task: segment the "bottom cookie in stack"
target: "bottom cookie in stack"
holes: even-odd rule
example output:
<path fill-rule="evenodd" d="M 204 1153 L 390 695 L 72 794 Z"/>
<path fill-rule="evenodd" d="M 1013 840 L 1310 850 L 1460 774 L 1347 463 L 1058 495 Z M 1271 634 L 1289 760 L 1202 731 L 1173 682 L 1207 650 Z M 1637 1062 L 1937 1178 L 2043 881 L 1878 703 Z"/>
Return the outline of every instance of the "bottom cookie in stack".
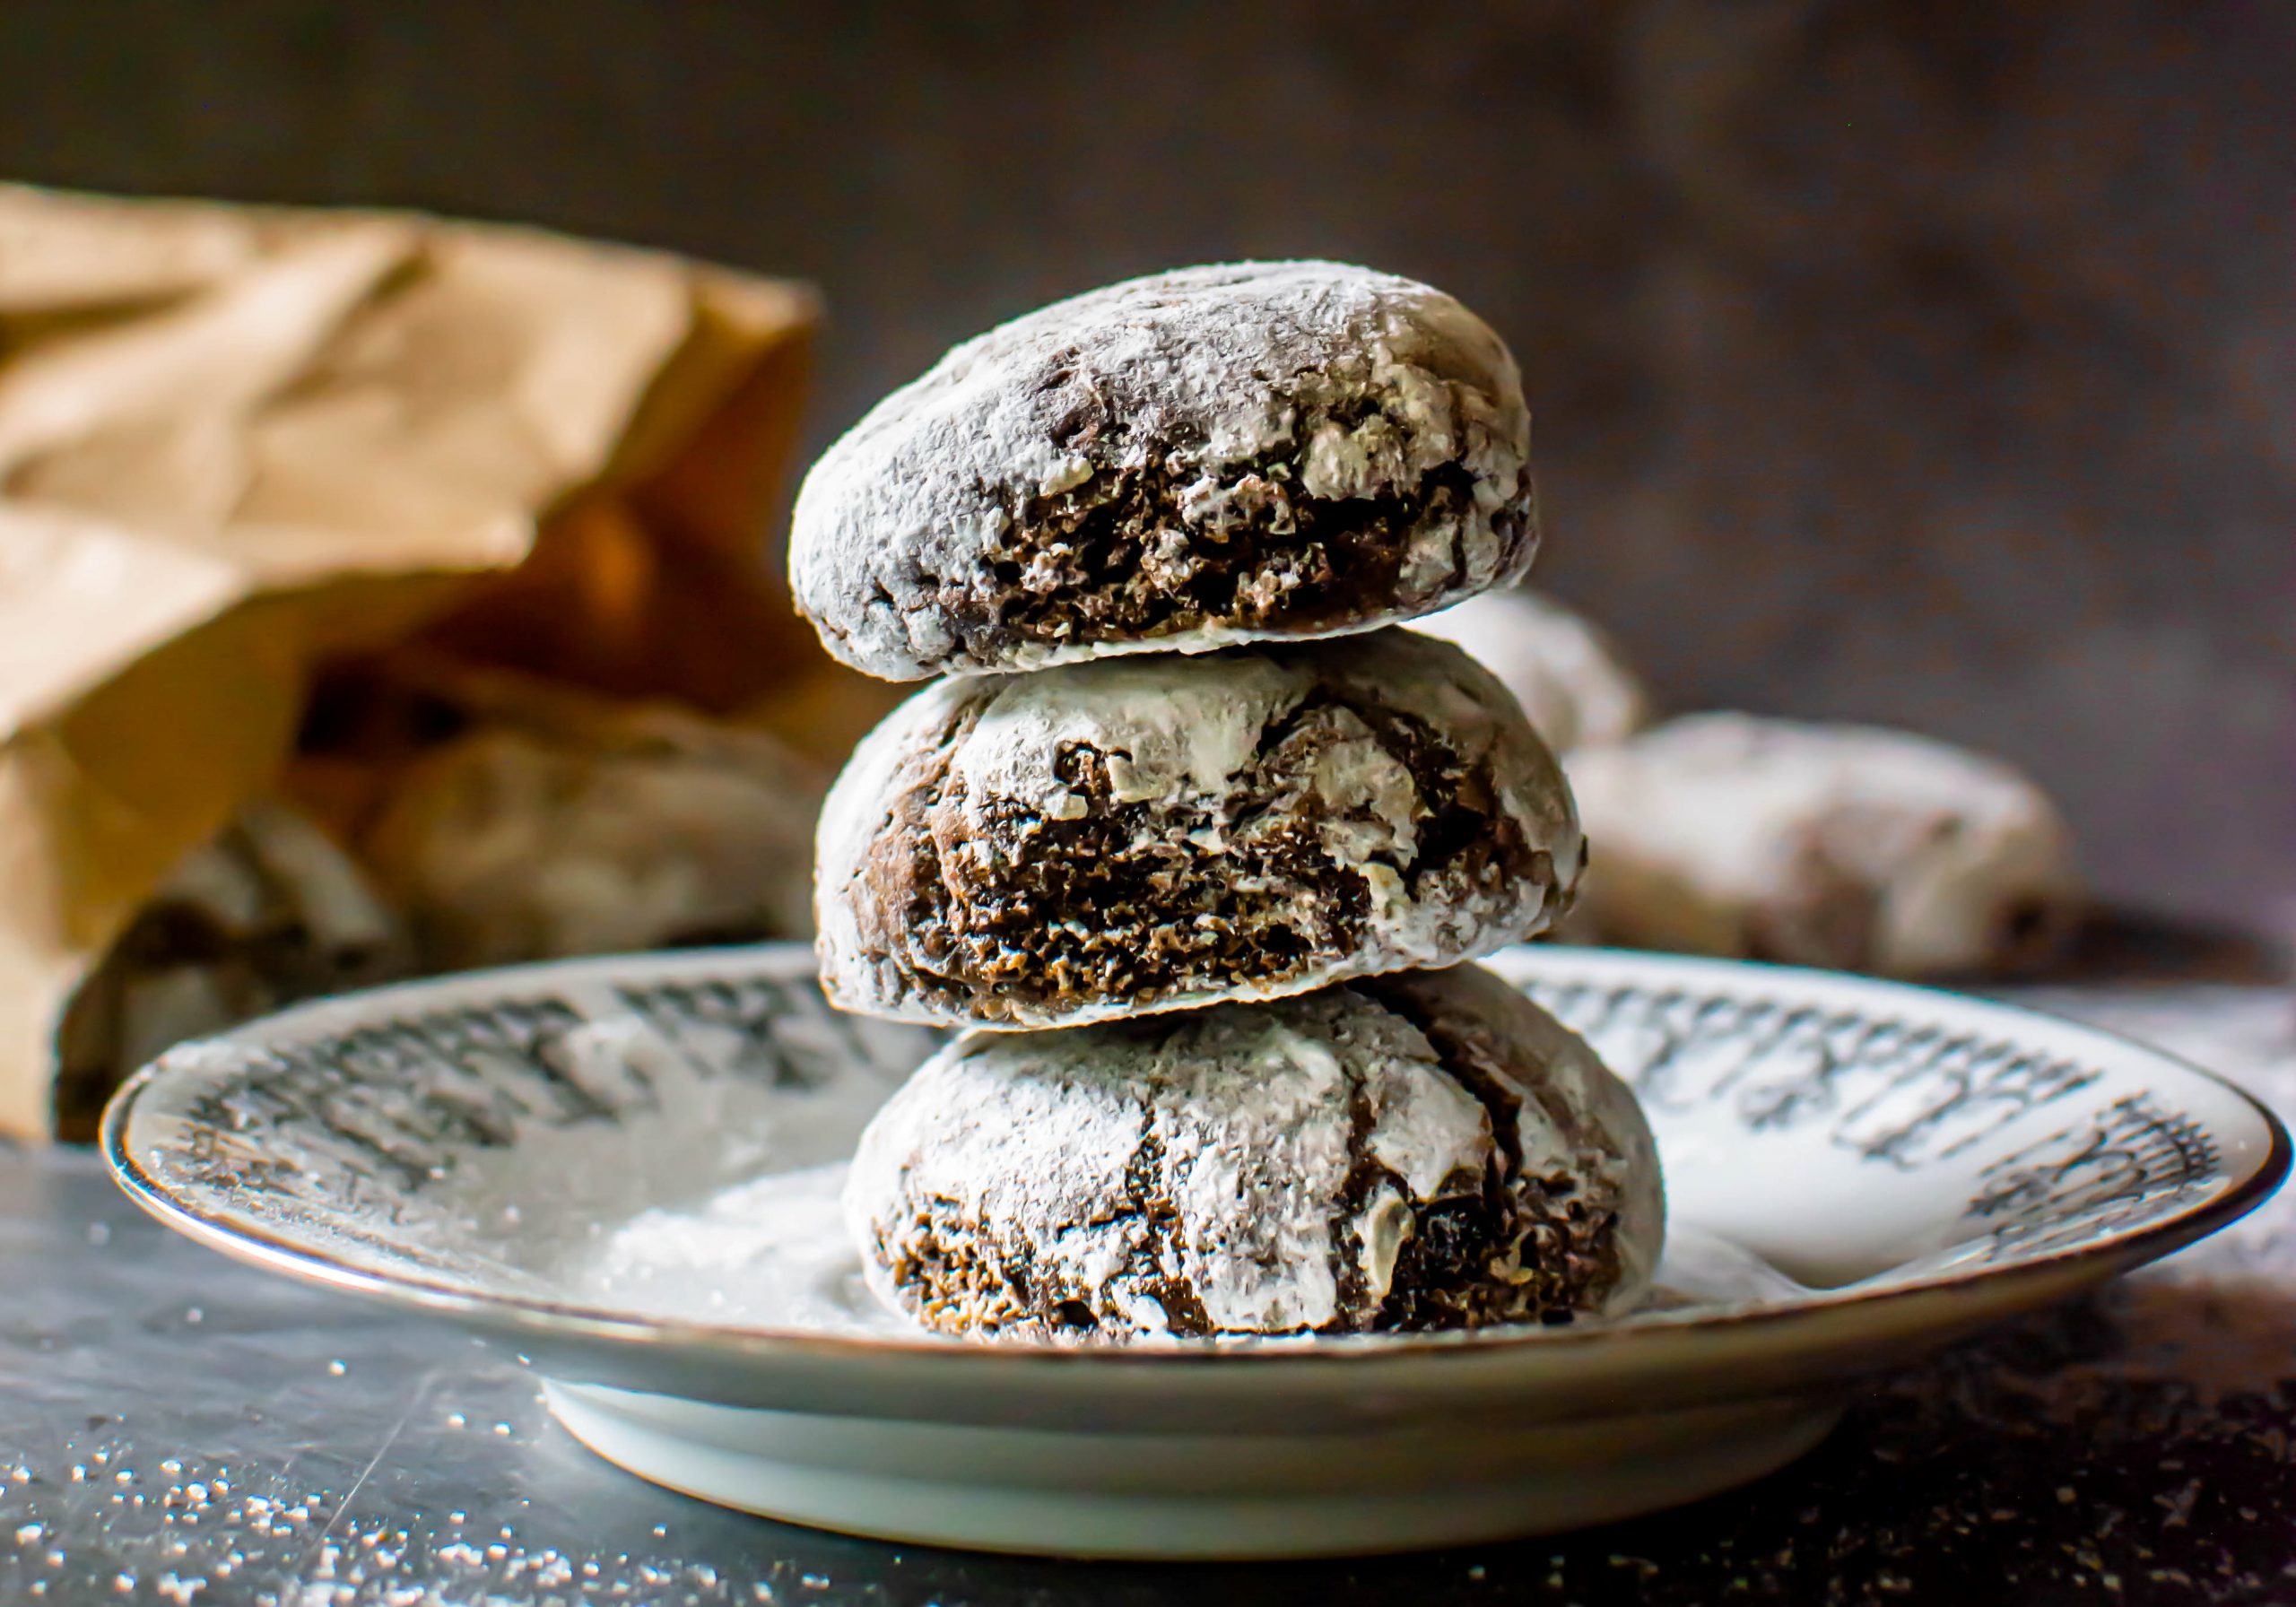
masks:
<path fill-rule="evenodd" d="M 969 1034 L 926 1064 L 878 1115 L 863 1137 L 847 1186 L 845 1210 L 877 1296 L 930 1328 L 964 1336 L 1057 1343 L 1450 1330 L 1619 1313 L 1648 1290 L 1664 1236 L 1663 1191 L 1650 1133 L 1632 1094 L 1574 1034 L 1488 970 L 1464 967 L 1365 978 L 1288 999 L 1195 1010 L 1056 1031 Z"/>

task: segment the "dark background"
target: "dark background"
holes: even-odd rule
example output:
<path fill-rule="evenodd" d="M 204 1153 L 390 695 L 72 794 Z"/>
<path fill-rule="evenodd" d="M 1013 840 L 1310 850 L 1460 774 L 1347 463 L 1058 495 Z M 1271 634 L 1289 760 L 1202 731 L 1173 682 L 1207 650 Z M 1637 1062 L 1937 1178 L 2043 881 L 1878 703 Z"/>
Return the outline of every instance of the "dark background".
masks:
<path fill-rule="evenodd" d="M 2068 800 L 2099 883 L 2164 909 L 2296 928 L 2296 6 L 2060 4 L 1587 3 L 891 8 L 586 0 L 492 5 L 13 0 L 0 8 L 0 175 L 101 189 L 422 206 L 641 241 L 819 281 L 836 318 L 813 433 L 822 442 L 953 340 L 1057 294 L 1188 260 L 1302 254 L 1347 257 L 1434 281 L 1485 313 L 1524 360 L 1552 527 L 1539 579 L 1614 627 L 1668 701 L 1883 719 L 2016 756 Z"/>

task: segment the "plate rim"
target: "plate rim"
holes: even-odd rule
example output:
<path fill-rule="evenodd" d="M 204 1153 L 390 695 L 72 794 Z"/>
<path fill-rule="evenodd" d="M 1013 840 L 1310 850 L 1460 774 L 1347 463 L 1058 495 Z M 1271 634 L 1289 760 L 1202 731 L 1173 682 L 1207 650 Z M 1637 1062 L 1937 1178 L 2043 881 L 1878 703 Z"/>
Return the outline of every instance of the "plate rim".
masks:
<path fill-rule="evenodd" d="M 2268 1200 L 2289 1177 L 2295 1152 L 2287 1127 L 2266 1104 L 2234 1082 L 2156 1046 L 2054 1012 L 1920 984 L 1766 962 L 1558 944 L 1517 944 L 1466 963 L 1494 964 L 1508 974 L 1552 960 L 1600 972 L 1616 965 L 1685 978 L 1715 974 L 1890 995 L 2034 1019 L 2164 1064 L 2230 1094 L 2259 1120 L 2269 1142 L 2260 1162 L 2221 1194 L 2100 1240 L 2047 1251 L 2011 1264 L 1943 1269 L 1877 1290 L 1859 1281 L 1815 1290 L 1790 1302 L 1714 1311 L 1657 1312 L 1631 1324 L 1495 1328 L 1470 1333 L 1348 1336 L 1313 1344 L 1126 1346 L 966 1343 L 934 1335 L 849 1334 L 646 1316 L 538 1296 L 472 1291 L 422 1276 L 361 1268 L 263 1229 L 230 1224 L 199 1210 L 148 1172 L 129 1148 L 128 1129 L 140 1100 L 172 1070 L 165 1055 L 137 1070 L 110 1098 L 102 1115 L 97 1148 L 112 1179 L 135 1204 L 171 1230 L 245 1264 L 335 1290 L 468 1324 L 648 1351 L 704 1351 L 739 1360 L 914 1360 L 992 1373 L 1048 1366 L 1165 1371 L 1177 1368 L 1311 1370 L 1390 1362 L 1609 1350 L 1642 1351 L 1700 1333 L 1794 1330 L 1845 1311 L 1880 1313 L 1970 1289 L 1989 1291 L 1996 1313 L 2016 1309 L 2026 1289 L 2061 1283 L 2062 1293 L 2158 1260 L 2240 1219 Z M 201 1041 L 228 1043 L 252 1032 L 401 995 L 472 990 L 562 973 L 669 969 L 698 962 L 749 961 L 763 967 L 812 945 L 786 942 L 638 954 L 576 957 L 446 974 L 324 997 L 247 1021 Z"/>

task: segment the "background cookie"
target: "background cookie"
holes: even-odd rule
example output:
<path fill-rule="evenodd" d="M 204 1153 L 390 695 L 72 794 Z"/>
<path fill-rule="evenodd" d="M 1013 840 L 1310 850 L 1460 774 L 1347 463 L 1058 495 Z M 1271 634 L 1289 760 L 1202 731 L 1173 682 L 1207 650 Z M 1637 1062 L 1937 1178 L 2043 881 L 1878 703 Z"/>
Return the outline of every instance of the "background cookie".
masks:
<path fill-rule="evenodd" d="M 928 1062 L 879 1114 L 860 1142 L 845 1202 L 873 1289 L 891 1306 L 943 1332 L 1043 1341 L 1454 1328 L 1624 1309 L 1647 1288 L 1663 1238 L 1663 1198 L 1650 1134 L 1631 1094 L 1577 1038 L 1488 971 L 1467 967 L 1354 983 L 1265 1006 L 1232 1006 L 1049 1034 L 971 1034 Z"/>
<path fill-rule="evenodd" d="M 910 1019 L 1039 1026 L 1306 991 L 1349 976 L 1463 960 L 1543 930 L 1567 903 L 1585 854 L 1561 770 L 1492 676 L 1449 645 L 1397 629 L 1335 642 L 1100 661 L 1022 676 L 944 681 L 911 698 L 859 746 L 824 807 L 817 847 L 816 913 L 824 982 L 839 1007 Z"/>
<path fill-rule="evenodd" d="M 1597 849 L 1569 932 L 1572 939 L 1909 975 L 1999 969 L 2041 959 L 2074 926 L 2082 899 L 2067 829 L 2056 807 L 2036 784 L 2010 766 L 1918 735 L 1863 726 L 1801 723 L 1718 712 L 1674 719 L 1616 747 L 1580 749 L 1570 756 L 1570 777 Z"/>
<path fill-rule="evenodd" d="M 1413 629 L 1459 646 L 1492 672 L 1517 699 L 1543 739 L 1559 754 L 1581 746 L 1622 742 L 1649 723 L 1651 700 L 1639 678 L 1626 665 L 1614 642 L 1593 622 L 1544 595 L 1517 586 L 1483 594 L 1413 624 Z"/>
<path fill-rule="evenodd" d="M 1289 262 L 1191 268 L 1120 283 L 1052 305 L 968 342 L 873 410 L 816 463 L 799 493 L 791 537 L 792 589 L 831 653 L 870 673 L 901 681 L 950 672 L 1018 669 L 1145 647 L 1194 652 L 1239 640 L 1333 634 L 1425 613 L 1521 573 L 1536 546 L 1526 411 L 1514 360 L 1490 328 L 1448 296 L 1410 280 L 1327 262 Z"/>
<path fill-rule="evenodd" d="M 822 789 L 821 772 L 769 735 L 657 708 L 576 734 L 486 727 L 447 742 L 413 767 L 361 843 L 386 890 L 407 910 L 423 961 L 436 969 L 809 933 L 811 922 L 803 856 Z"/>

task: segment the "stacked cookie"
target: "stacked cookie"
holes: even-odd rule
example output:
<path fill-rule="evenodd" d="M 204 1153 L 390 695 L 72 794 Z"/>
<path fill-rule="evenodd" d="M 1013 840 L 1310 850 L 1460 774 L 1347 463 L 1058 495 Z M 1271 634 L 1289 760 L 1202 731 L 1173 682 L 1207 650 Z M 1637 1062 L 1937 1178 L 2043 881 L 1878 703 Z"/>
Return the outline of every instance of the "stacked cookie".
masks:
<path fill-rule="evenodd" d="M 1649 1135 L 1630 1093 L 1548 1016 L 1468 960 L 1548 928 L 1568 905 L 1586 856 L 1562 772 L 1500 684 L 1455 647 L 1394 627 L 1520 576 L 1536 544 L 1526 415 L 1512 357 L 1483 322 L 1428 286 L 1348 266 L 1304 262 L 1193 269 L 1116 285 L 1044 309 L 966 343 L 874 410 L 816 465 L 799 498 L 791 550 L 795 595 L 834 654 L 888 680 L 940 676 L 863 742 L 829 798 L 817 843 L 816 908 L 825 986 L 843 1009 L 972 1027 L 900 1090 L 864 1136 L 846 1199 L 876 1290 L 900 1308 L 945 1332 L 1065 1340 L 1460 1327 L 1618 1308 L 1647 1286 L 1663 1217 Z"/>

